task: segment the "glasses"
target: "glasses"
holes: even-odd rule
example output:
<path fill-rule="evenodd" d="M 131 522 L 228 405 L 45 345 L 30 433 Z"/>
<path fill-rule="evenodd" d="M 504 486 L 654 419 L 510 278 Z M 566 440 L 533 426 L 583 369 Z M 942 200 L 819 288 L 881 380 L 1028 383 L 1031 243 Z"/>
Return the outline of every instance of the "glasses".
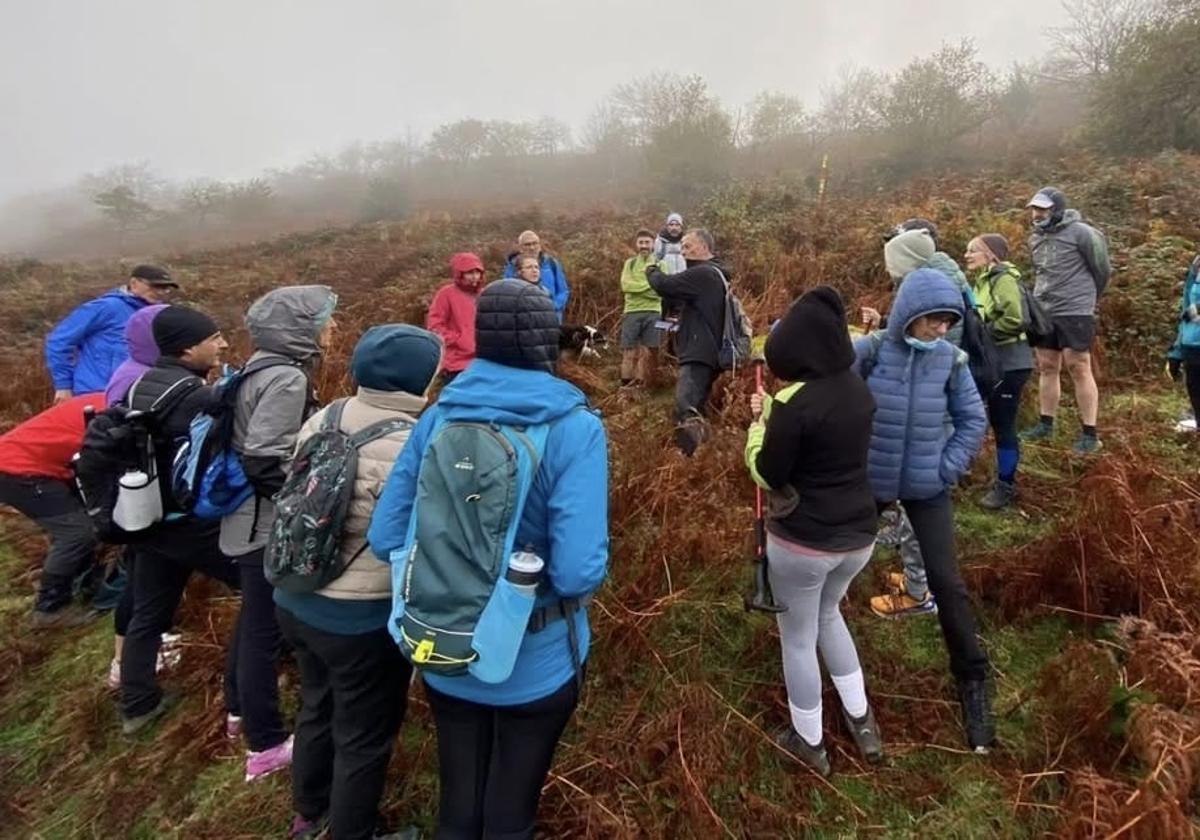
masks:
<path fill-rule="evenodd" d="M 954 325 L 957 321 L 958 317 L 951 313 L 934 313 L 925 316 L 928 323 L 938 325 L 944 324 L 948 326 Z"/>
<path fill-rule="evenodd" d="M 524 241 L 518 243 L 522 247 L 534 247 L 538 246 L 541 242 L 534 240 L 536 241 Z"/>

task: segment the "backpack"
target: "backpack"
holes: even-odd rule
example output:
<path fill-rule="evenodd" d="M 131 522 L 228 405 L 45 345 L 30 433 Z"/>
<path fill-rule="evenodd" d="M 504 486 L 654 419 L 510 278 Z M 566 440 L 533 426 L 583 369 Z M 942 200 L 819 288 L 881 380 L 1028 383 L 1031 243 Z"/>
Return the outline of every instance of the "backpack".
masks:
<path fill-rule="evenodd" d="M 1017 284 L 1020 291 L 1023 323 L 1023 329 L 1029 342 L 1035 344 L 1053 334 L 1053 327 L 1049 314 L 1033 294 L 1032 289 L 1026 284 L 1018 280 Z"/>
<path fill-rule="evenodd" d="M 443 676 L 470 675 L 486 683 L 501 683 L 510 677 L 526 632 L 537 632 L 559 618 L 568 619 L 568 637 L 579 680 L 579 652 L 572 617 L 589 599 L 564 599 L 551 606 L 534 610 L 536 588 L 511 581 L 509 566 L 524 506 L 543 456 L 550 427 L 545 424 L 524 427 L 482 422 L 439 421 L 434 427 L 417 476 L 415 499 L 403 548 L 394 550 L 391 557 L 394 601 L 389 627 L 404 656 L 420 670 Z"/>
<path fill-rule="evenodd" d="M 151 526 L 162 519 L 165 489 L 160 484 L 156 449 L 170 446 L 161 430 L 159 421 L 193 391 L 204 384 L 198 376 L 188 376 L 173 383 L 145 412 L 132 409 L 125 404 L 115 404 L 96 414 L 87 425 L 80 450 L 74 461 L 76 482 L 97 536 L 102 542 L 120 544 L 135 542 L 144 536 Z M 157 510 L 146 527 L 128 531 L 118 525 L 114 518 L 122 492 L 122 477 L 132 473 L 146 476 L 142 487 L 149 497 L 157 496 Z M 131 386 L 127 401 L 131 405 L 139 380 Z"/>
<path fill-rule="evenodd" d="M 350 561 L 342 563 L 341 550 L 345 522 L 353 496 L 358 464 L 358 451 L 362 446 L 411 426 L 410 420 L 396 417 L 380 420 L 350 435 L 340 429 L 341 419 L 348 397 L 330 404 L 319 429 L 304 441 L 292 462 L 289 475 L 280 491 L 274 496 L 275 516 L 264 557 L 264 574 L 271 584 L 287 592 L 306 593 L 322 588 L 342 574 Z"/>
<path fill-rule="evenodd" d="M 749 361 L 751 354 L 751 344 L 753 332 L 752 322 L 746 315 L 740 299 L 732 293 L 730 284 L 719 268 L 713 267 L 720 277 L 725 289 L 725 302 L 722 334 L 718 345 L 718 362 L 721 370 L 733 370 Z"/>
<path fill-rule="evenodd" d="M 969 290 L 963 289 L 964 309 L 962 339 L 962 349 L 967 353 L 970 372 L 982 397 L 986 402 L 987 397 L 999 384 L 1003 377 L 1003 369 L 998 348 L 976 306 L 973 296 Z"/>
<path fill-rule="evenodd" d="M 283 365 L 296 366 L 295 362 L 277 357 L 267 357 L 227 374 L 214 386 L 218 395 L 213 407 L 196 415 L 190 424 L 188 437 L 176 452 L 171 471 L 171 491 L 177 504 L 197 519 L 210 520 L 220 519 L 235 512 L 254 492 L 242 466 L 241 458 L 232 446 L 237 392 L 248 377 L 261 370 Z"/>

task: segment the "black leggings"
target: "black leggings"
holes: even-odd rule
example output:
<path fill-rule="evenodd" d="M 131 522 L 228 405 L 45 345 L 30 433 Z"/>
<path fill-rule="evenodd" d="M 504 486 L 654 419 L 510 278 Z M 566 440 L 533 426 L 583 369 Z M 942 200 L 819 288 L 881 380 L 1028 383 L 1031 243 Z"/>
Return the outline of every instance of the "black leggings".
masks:
<path fill-rule="evenodd" d="M 1002 379 L 987 399 L 987 410 L 989 421 L 996 439 L 997 448 L 1019 448 L 1019 440 L 1016 427 L 1022 391 L 1032 372 L 1030 369 L 1005 371 Z"/>
<path fill-rule="evenodd" d="M 436 840 L 477 840 L 481 837 L 526 840 L 533 837 L 540 794 L 551 765 L 556 745 L 578 702 L 577 682 L 573 678 L 553 694 L 529 703 L 505 707 L 487 706 L 445 695 L 426 685 L 425 690 L 437 729 L 440 784 L 440 800 Z"/>
<path fill-rule="evenodd" d="M 1185 380 L 1187 391 L 1192 408 L 1198 422 L 1200 422 L 1200 358 L 1184 361 Z"/>

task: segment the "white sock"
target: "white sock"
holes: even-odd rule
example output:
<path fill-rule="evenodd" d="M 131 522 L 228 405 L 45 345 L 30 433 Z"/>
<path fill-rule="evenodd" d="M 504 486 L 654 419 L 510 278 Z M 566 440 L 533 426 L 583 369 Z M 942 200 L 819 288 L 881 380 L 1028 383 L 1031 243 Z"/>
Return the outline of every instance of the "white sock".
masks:
<path fill-rule="evenodd" d="M 815 709 L 809 710 L 800 709 L 789 701 L 789 706 L 793 727 L 809 746 L 816 746 L 822 742 L 822 709 L 820 703 Z"/>
<path fill-rule="evenodd" d="M 832 680 L 846 712 L 855 719 L 860 719 L 868 713 L 868 702 L 865 692 L 865 685 L 862 670 L 858 669 L 849 674 L 841 676 L 831 675 Z"/>

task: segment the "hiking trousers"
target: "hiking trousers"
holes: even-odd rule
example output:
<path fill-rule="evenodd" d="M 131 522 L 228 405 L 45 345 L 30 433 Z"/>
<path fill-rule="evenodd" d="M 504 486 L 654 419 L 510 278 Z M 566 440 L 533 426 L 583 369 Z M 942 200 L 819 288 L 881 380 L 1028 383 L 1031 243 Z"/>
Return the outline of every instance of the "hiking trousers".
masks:
<path fill-rule="evenodd" d="M 989 662 L 979 641 L 976 621 L 966 588 L 957 565 L 952 502 L 947 491 L 932 498 L 920 500 L 900 500 L 901 507 L 910 521 L 916 540 L 920 547 L 929 588 L 937 604 L 939 621 L 948 650 L 951 671 L 958 681 L 986 679 Z"/>
<path fill-rule="evenodd" d="M 711 390 L 718 374 L 715 369 L 704 363 L 680 363 L 676 391 L 675 419 L 677 423 L 682 423 L 698 416 L 704 417 Z"/>
<path fill-rule="evenodd" d="M 195 571 L 218 580 L 235 589 L 240 585 L 236 567 L 221 554 L 218 545 L 218 530 L 212 523 L 189 524 L 178 526 L 163 526 L 145 542 L 133 546 L 135 559 L 132 569 L 132 615 L 127 628 L 121 661 L 121 707 L 125 717 L 134 717 L 148 712 L 156 707 L 162 695 L 155 678 L 157 658 L 161 644 L 161 635 L 169 630 L 189 579 Z"/>
<path fill-rule="evenodd" d="M 281 636 L 273 597 L 274 589 L 266 579 L 263 568 L 265 548 L 227 560 L 238 574 L 241 591 L 241 605 L 226 659 L 225 700 L 228 713 L 242 717 L 244 735 L 250 751 L 259 752 L 278 746 L 288 737 L 279 709 L 278 675 L 277 666 L 281 648 Z"/>
<path fill-rule="evenodd" d="M 97 545 L 91 521 L 73 489 L 67 482 L 54 478 L 17 476 L 0 473 L 0 504 L 11 506 L 36 523 L 50 537 L 50 546 L 44 561 L 34 610 L 51 613 L 71 603 L 74 580 L 88 570 L 95 559 Z"/>
<path fill-rule="evenodd" d="M 281 632 L 294 651 L 301 677 L 301 707 L 297 715 L 291 772 L 294 810 L 306 819 L 315 820 L 328 812 L 333 837 L 339 840 L 369 840 L 375 835 L 379 805 L 396 734 L 404 718 L 412 669 L 385 628 L 368 633 L 343 635 L 329 633 L 309 625 L 286 609 L 277 606 L 277 617 Z"/>
<path fill-rule="evenodd" d="M 537 808 L 557 744 L 579 700 L 576 679 L 571 679 L 553 694 L 529 703 L 512 706 L 488 706 L 452 697 L 425 685 L 425 691 L 437 730 L 440 785 L 438 824 L 433 840 L 531 840 L 534 836 Z"/>

